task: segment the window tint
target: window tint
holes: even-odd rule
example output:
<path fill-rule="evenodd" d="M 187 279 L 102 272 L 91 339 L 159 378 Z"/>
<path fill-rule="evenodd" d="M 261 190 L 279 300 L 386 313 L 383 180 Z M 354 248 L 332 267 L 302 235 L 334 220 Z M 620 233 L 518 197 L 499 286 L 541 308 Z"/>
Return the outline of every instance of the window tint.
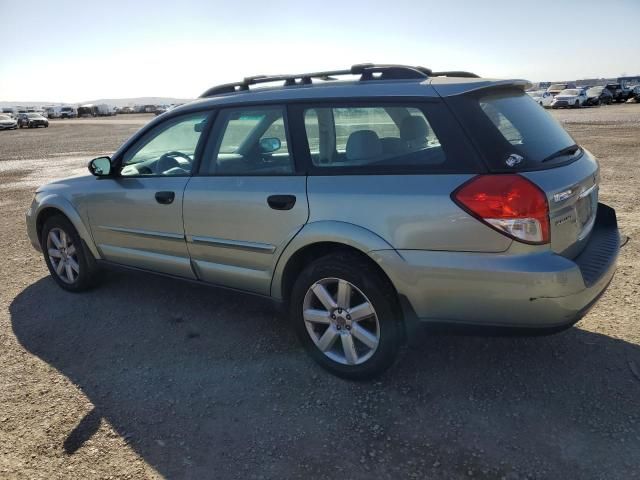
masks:
<path fill-rule="evenodd" d="M 200 113 L 166 121 L 160 125 L 131 149 L 125 153 L 122 164 L 121 175 L 126 176 L 151 175 L 172 175 L 176 176 L 187 175 L 191 173 L 195 153 L 198 142 L 205 125 L 208 113 Z"/>
<path fill-rule="evenodd" d="M 309 108 L 304 111 L 304 119 L 311 160 L 316 167 L 334 168 L 338 167 L 357 168 L 366 168 L 431 167 L 444 164 L 446 157 L 438 137 L 421 109 L 408 106 L 353 106 L 351 107 L 319 107 Z"/>
<path fill-rule="evenodd" d="M 516 153 L 522 156 L 524 160 L 522 167 L 529 168 L 534 166 L 556 152 L 573 145 L 574 141 L 558 122 L 542 109 L 527 95 L 521 92 L 504 92 L 484 96 L 479 99 L 480 108 L 484 114 L 498 130 L 500 134 L 513 148 L 510 153 Z M 486 155 L 490 161 L 504 162 L 508 155 L 508 151 L 497 157 L 493 155 Z M 486 136 L 484 141 L 491 141 Z M 480 132 L 473 130 L 476 134 Z"/>
<path fill-rule="evenodd" d="M 284 175 L 294 173 L 293 160 L 289 149 L 284 118 L 284 111 L 282 107 L 273 107 L 257 108 L 238 108 L 222 110 L 218 116 L 214 129 L 213 138 L 219 140 L 210 142 L 212 146 L 205 155 L 205 161 L 203 165 L 203 172 L 207 174 L 252 176 L 257 175 Z"/>
<path fill-rule="evenodd" d="M 485 114 L 489 117 L 492 122 L 502 134 L 507 141 L 513 145 L 522 144 L 522 135 L 509 120 L 494 104 L 487 102 L 482 102 L 481 100 L 480 105 Z"/>

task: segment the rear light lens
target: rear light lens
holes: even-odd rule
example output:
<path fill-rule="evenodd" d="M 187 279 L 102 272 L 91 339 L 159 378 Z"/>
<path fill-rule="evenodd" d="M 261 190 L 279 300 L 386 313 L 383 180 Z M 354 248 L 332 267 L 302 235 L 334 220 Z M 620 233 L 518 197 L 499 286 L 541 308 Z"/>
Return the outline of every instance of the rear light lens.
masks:
<path fill-rule="evenodd" d="M 452 195 L 452 199 L 463 209 L 496 230 L 510 237 L 522 242 L 532 244 L 544 244 L 550 242 L 549 208 L 546 195 L 542 190 L 529 180 L 517 174 L 506 174 L 502 175 L 478 175 L 457 189 Z"/>

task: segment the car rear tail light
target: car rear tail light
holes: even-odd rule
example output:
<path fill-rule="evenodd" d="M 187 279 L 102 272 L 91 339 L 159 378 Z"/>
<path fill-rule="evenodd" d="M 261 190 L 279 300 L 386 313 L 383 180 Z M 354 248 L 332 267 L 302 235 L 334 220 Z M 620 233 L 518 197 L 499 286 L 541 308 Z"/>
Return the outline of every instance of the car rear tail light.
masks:
<path fill-rule="evenodd" d="M 532 244 L 544 244 L 550 242 L 549 208 L 545 193 L 533 183 L 520 175 L 514 174 L 502 175 L 478 175 L 457 189 L 452 195 L 452 199 L 463 209 L 496 230 L 521 242 Z"/>

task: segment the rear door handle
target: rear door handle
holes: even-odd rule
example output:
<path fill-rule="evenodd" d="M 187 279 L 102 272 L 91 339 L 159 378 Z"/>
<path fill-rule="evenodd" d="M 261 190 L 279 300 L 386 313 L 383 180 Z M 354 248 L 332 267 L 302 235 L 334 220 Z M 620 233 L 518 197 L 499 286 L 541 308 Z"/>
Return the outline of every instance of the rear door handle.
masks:
<path fill-rule="evenodd" d="M 279 210 L 288 210 L 292 209 L 296 202 L 296 196 L 292 195 L 272 195 L 268 197 L 267 202 L 272 209 Z"/>
<path fill-rule="evenodd" d="M 171 191 L 159 191 L 161 192 L 156 192 L 155 197 L 156 201 L 161 204 L 170 204 L 174 201 L 175 197 L 175 193 Z"/>

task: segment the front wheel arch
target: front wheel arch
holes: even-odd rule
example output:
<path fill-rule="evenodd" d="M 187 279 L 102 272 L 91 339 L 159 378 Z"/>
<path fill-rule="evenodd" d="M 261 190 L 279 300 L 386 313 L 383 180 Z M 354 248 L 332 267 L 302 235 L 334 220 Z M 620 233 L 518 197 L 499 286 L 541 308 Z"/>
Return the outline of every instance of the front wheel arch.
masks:
<path fill-rule="evenodd" d="M 41 200 L 36 212 L 36 231 L 39 239 L 41 238 L 42 228 L 47 219 L 51 216 L 58 214 L 63 216 L 70 221 L 89 250 L 96 259 L 101 259 L 101 256 L 94 243 L 89 229 L 75 209 L 72 204 L 62 197 L 57 195 L 52 195 Z"/>

